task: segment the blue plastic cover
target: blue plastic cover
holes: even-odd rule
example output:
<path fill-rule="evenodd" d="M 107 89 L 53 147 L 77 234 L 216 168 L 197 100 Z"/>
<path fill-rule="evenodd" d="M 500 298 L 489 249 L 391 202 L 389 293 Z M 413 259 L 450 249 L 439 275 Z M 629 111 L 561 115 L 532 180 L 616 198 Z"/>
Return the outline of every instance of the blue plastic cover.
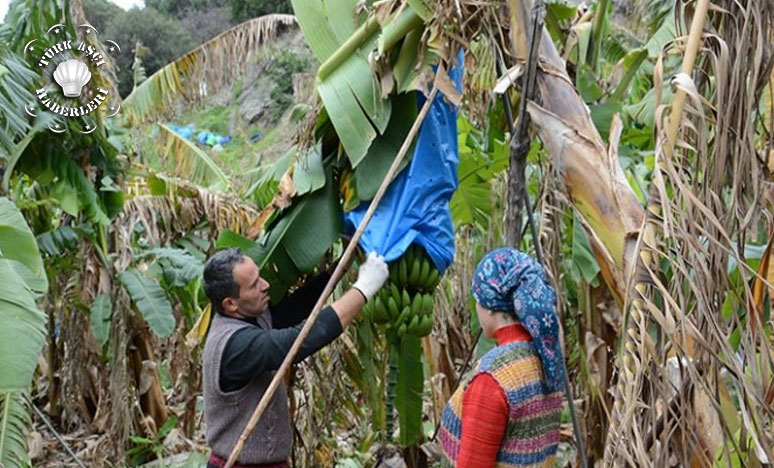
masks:
<path fill-rule="evenodd" d="M 358 244 L 367 252 L 375 251 L 391 262 L 401 257 L 411 243 L 417 243 L 423 246 L 441 274 L 451 265 L 454 257 L 454 233 L 449 202 L 458 185 L 457 172 L 459 159 L 457 141 L 457 108 L 438 93 L 420 129 L 413 157 L 409 164 L 394 180 L 380 202 Z M 355 231 L 367 211 L 370 201 L 366 201 L 345 215 L 345 229 L 351 233 Z M 459 50 L 457 64 L 448 74 L 457 89 L 461 91 L 463 68 L 463 51 Z M 420 108 L 426 100 L 424 94 L 417 92 L 417 104 Z"/>

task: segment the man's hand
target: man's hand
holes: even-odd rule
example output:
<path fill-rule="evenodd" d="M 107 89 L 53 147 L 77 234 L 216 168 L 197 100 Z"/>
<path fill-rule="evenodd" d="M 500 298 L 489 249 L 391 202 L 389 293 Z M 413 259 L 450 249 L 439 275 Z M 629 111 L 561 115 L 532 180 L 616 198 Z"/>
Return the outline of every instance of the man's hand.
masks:
<path fill-rule="evenodd" d="M 374 252 L 370 252 L 365 263 L 359 268 L 357 281 L 354 283 L 353 287 L 362 293 L 367 302 L 373 297 L 385 283 L 389 275 L 388 267 L 383 257 Z"/>

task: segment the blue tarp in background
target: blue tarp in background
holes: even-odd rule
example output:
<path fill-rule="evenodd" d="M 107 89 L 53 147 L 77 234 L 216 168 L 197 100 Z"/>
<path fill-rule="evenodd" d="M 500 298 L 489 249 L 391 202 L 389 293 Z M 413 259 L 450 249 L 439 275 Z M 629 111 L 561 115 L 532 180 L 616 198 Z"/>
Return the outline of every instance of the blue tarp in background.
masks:
<path fill-rule="evenodd" d="M 450 200 L 458 185 L 457 172 L 459 157 L 457 143 L 457 108 L 438 93 L 420 129 L 413 157 L 409 164 L 394 180 L 380 202 L 359 243 L 366 252 L 375 251 L 383 256 L 389 262 L 399 259 L 411 243 L 417 243 L 423 246 L 441 273 L 451 265 L 454 255 L 454 232 L 449 205 Z M 345 215 L 345 229 L 352 234 L 363 218 L 371 201 L 367 201 Z M 463 51 L 459 50 L 457 64 L 449 74 L 457 89 L 461 91 L 463 68 Z M 427 98 L 421 93 L 417 93 L 417 105 L 421 108 Z"/>
<path fill-rule="evenodd" d="M 200 143 L 212 147 L 218 144 L 224 145 L 231 141 L 232 137 L 230 136 L 224 136 L 208 131 L 201 131 L 197 133 L 195 139 Z M 194 129 L 192 125 L 184 126 L 180 126 L 172 124 L 168 124 L 169 128 L 183 137 L 187 139 L 192 139 L 194 136 Z"/>

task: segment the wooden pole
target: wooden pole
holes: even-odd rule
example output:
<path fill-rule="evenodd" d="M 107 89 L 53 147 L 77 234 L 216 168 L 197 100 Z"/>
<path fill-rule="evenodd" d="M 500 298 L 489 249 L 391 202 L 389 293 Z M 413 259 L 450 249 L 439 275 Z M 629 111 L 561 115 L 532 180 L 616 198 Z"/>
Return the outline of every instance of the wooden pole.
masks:
<path fill-rule="evenodd" d="M 699 0 L 692 20 L 691 27 L 687 41 L 686 48 L 681 67 L 681 73 L 686 74 L 692 73 L 695 60 L 702 42 L 703 33 L 703 29 L 710 2 L 709 0 Z M 680 123 L 687 95 L 684 89 L 678 88 L 675 93 L 674 99 L 669 118 L 669 125 L 667 133 L 667 144 L 664 149 L 665 155 L 670 158 L 673 156 L 673 150 L 677 140 L 677 134 L 680 127 Z"/>
<path fill-rule="evenodd" d="M 616 386 L 616 394 L 610 414 L 610 421 L 607 434 L 603 462 L 606 467 L 616 467 L 624 464 L 619 458 L 619 444 L 631 443 L 621 433 L 621 426 L 629 423 L 624 418 L 632 419 L 631 413 L 625 415 L 624 396 L 634 394 L 637 380 L 640 376 L 640 371 L 634 362 L 645 362 L 649 357 L 637 354 L 636 342 L 649 339 L 640 333 L 640 328 L 649 315 L 648 306 L 644 299 L 648 293 L 649 281 L 638 281 L 634 286 L 629 315 L 624 324 L 625 330 L 621 344 L 621 369 Z M 656 226 L 653 220 L 660 219 L 662 204 L 669 201 L 650 196 L 647 217 L 643 228 L 641 244 L 638 248 L 635 269 L 631 274 L 636 276 L 637 272 L 647 272 L 655 263 L 652 251 L 656 249 Z M 688 74 L 692 73 L 695 60 L 702 42 L 703 30 L 710 3 L 710 0 L 699 0 L 693 18 L 680 73 Z M 686 98 L 685 90 L 677 89 L 670 112 L 665 145 L 657 156 L 657 171 L 665 170 L 666 165 L 665 159 L 672 159 Z M 650 189 L 655 191 L 655 182 Z"/>
<path fill-rule="evenodd" d="M 337 266 L 295 341 L 253 413 L 228 459 L 225 468 L 232 468 L 248 439 L 277 389 L 283 377 L 292 363 L 301 346 L 319 315 L 326 301 L 341 278 L 348 263 L 354 252 L 360 238 L 397 171 L 400 164 L 411 145 L 438 92 L 437 84 L 435 85 L 417 117 L 377 192 L 370 204 L 359 226 L 339 261 Z"/>

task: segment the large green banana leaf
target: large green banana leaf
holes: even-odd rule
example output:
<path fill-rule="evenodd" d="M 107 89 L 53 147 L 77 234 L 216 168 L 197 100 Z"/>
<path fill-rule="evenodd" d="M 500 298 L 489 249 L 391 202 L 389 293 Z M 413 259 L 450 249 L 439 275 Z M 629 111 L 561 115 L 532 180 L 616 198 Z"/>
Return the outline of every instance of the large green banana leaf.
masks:
<path fill-rule="evenodd" d="M 0 392 L 0 466 L 8 468 L 20 468 L 29 466 L 29 456 L 27 452 L 27 446 L 26 435 L 32 423 L 25 399 L 25 392 L 12 392 L 6 393 Z"/>
<path fill-rule="evenodd" d="M 414 445 L 421 441 L 422 429 L 422 400 L 424 385 L 424 379 L 421 342 L 418 337 L 406 335 L 401 339 L 398 360 L 398 374 L 395 401 L 395 405 L 398 412 L 400 429 L 399 442 L 407 446 Z"/>
<path fill-rule="evenodd" d="M 393 99 L 393 112 L 384 134 L 374 140 L 363 159 L 355 170 L 355 180 L 358 199 L 363 200 L 369 200 L 373 198 L 384 179 L 396 155 L 399 151 L 417 115 L 416 96 L 412 93 L 396 95 Z M 407 157 L 402 160 L 399 170 L 407 165 L 411 158 Z M 412 155 L 416 140 L 409 150 L 407 154 Z"/>
<path fill-rule="evenodd" d="M 297 282 L 301 275 L 312 272 L 323 256 L 338 238 L 342 230 L 342 214 L 336 190 L 330 178 L 330 170 L 328 170 L 329 178 L 323 188 L 303 197 L 287 212 L 256 242 L 229 231 L 223 231 L 216 242 L 217 248 L 238 247 L 254 260 L 261 270 L 261 274 L 270 284 L 269 293 L 273 303 L 282 298 L 290 287 Z"/>
<path fill-rule="evenodd" d="M 357 0 L 293 0 L 292 4 L 299 24 L 309 45 L 321 64 L 317 74 L 317 88 L 330 119 L 353 167 L 357 167 L 366 155 L 373 140 L 386 132 L 392 110 L 392 100 L 388 98 L 390 88 L 384 88 L 372 65 L 374 55 L 382 55 L 412 31 L 416 31 L 422 24 L 421 14 L 428 14 L 427 6 L 421 1 L 412 2 L 421 10 L 418 15 L 413 6 L 407 5 L 402 12 L 380 21 L 374 12 L 368 17 L 353 18 L 352 12 L 356 10 Z M 401 69 L 405 77 L 414 67 L 417 56 L 406 51 Z"/>
<path fill-rule="evenodd" d="M 0 197 L 0 319 L 2 323 L 0 330 L 0 464 L 9 468 L 25 466 L 28 461 L 26 446 L 26 435 L 31 423 L 24 401 L 24 394 L 31 381 L 45 337 L 45 316 L 36 306 L 32 287 L 42 294 L 47 289 L 46 276 L 34 236 L 15 205 L 7 199 Z"/>
<path fill-rule="evenodd" d="M 146 276 L 136 269 L 131 269 L 120 274 L 120 279 L 138 309 L 153 331 L 161 338 L 166 338 L 175 330 L 175 320 L 171 305 L 164 291 L 156 280 Z"/>

